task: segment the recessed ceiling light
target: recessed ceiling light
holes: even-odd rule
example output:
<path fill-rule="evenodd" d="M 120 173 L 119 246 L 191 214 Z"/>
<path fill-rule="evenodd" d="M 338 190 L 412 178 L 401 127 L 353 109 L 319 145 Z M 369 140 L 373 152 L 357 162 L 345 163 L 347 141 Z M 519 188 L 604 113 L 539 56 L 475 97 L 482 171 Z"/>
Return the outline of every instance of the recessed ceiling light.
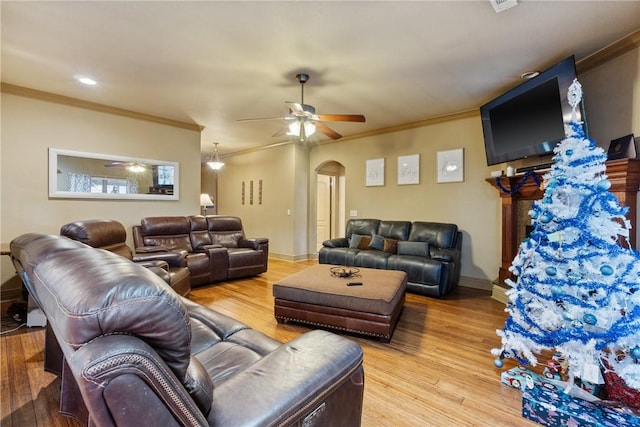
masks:
<path fill-rule="evenodd" d="M 94 79 L 84 76 L 75 76 L 76 79 L 80 82 L 86 85 L 96 85 L 97 83 Z"/>
<path fill-rule="evenodd" d="M 523 79 L 531 79 L 538 76 L 540 73 L 537 71 L 529 71 L 521 74 L 520 77 Z"/>

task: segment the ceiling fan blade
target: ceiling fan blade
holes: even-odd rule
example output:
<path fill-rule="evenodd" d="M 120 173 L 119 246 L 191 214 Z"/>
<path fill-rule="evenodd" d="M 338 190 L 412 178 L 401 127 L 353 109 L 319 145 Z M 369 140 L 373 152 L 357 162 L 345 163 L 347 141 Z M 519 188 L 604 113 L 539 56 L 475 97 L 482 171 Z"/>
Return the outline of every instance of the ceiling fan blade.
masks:
<path fill-rule="evenodd" d="M 285 120 L 289 118 L 287 117 L 280 116 L 278 117 L 274 117 L 258 118 L 238 119 L 237 121 L 241 122 L 246 121 L 254 121 L 273 120 Z"/>
<path fill-rule="evenodd" d="M 330 128 L 323 124 L 319 122 L 315 122 L 316 130 L 317 130 L 335 140 L 339 139 L 343 136 L 342 135 Z"/>
<path fill-rule="evenodd" d="M 364 115 L 342 114 L 317 114 L 318 120 L 325 121 L 336 121 L 357 122 L 365 122 L 366 120 Z"/>
<path fill-rule="evenodd" d="M 277 132 L 272 135 L 272 137 L 276 137 L 286 135 L 288 131 L 288 128 L 285 127 L 280 129 Z"/>
<path fill-rule="evenodd" d="M 289 107 L 293 115 L 304 115 L 305 111 L 302 105 L 303 104 L 292 102 L 286 102 L 286 103 Z"/>

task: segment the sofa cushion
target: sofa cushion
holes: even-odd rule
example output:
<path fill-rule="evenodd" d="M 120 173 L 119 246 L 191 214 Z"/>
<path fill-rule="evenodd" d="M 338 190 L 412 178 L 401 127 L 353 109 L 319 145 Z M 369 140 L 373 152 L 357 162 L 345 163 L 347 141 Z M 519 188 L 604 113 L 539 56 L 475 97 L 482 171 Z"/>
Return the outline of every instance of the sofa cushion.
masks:
<path fill-rule="evenodd" d="M 224 247 L 229 248 L 238 248 L 238 241 L 243 238 L 243 233 L 236 231 L 231 231 L 229 232 L 219 232 L 211 233 L 212 241 L 213 244 L 217 244 Z"/>
<path fill-rule="evenodd" d="M 358 234 L 352 234 L 349 240 L 349 248 L 354 249 L 358 248 L 360 241 L 363 236 Z"/>
<path fill-rule="evenodd" d="M 368 249 L 372 238 L 372 236 L 361 236 L 357 249 L 361 249 L 364 250 Z"/>
<path fill-rule="evenodd" d="M 412 225 L 408 241 L 424 241 L 429 242 L 432 246 L 440 248 L 452 248 L 455 246 L 458 228 L 455 224 L 438 223 L 430 222 L 414 222 Z"/>
<path fill-rule="evenodd" d="M 374 234 L 369 245 L 369 249 L 374 249 L 382 251 L 384 247 L 384 240 L 383 236 L 378 234 Z"/>
<path fill-rule="evenodd" d="M 373 219 L 348 219 L 346 226 L 346 233 L 345 235 L 348 239 L 353 233 L 358 234 L 366 236 L 370 236 L 378 232 L 378 228 L 381 220 Z"/>
<path fill-rule="evenodd" d="M 397 245 L 397 255 L 409 255 L 425 257 L 429 257 L 429 242 L 410 242 L 400 241 Z"/>
<path fill-rule="evenodd" d="M 397 245 L 399 241 L 395 239 L 388 238 L 384 238 L 383 251 L 386 252 L 393 254 L 397 254 Z"/>
<path fill-rule="evenodd" d="M 411 221 L 392 221 L 382 220 L 380 223 L 378 233 L 385 237 L 394 239 L 399 240 L 408 240 L 409 234 L 411 227 Z"/>

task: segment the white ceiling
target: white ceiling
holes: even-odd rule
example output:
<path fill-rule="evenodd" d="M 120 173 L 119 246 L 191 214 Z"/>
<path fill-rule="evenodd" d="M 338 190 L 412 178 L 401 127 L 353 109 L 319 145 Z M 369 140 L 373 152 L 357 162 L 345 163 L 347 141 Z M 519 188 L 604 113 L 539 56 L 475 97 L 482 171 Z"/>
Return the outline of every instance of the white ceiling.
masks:
<path fill-rule="evenodd" d="M 366 115 L 367 123 L 325 123 L 346 136 L 473 109 L 519 83 L 521 72 L 545 68 L 572 54 L 581 59 L 640 28 L 640 1 L 520 1 L 518 6 L 497 14 L 488 0 L 478 1 L 199 1 L 143 1 L 1 2 L 1 76 L 3 82 L 204 126 L 202 145 L 205 156 L 213 151 L 212 141 L 220 142 L 220 154 L 232 153 L 283 141 L 270 136 L 280 128 L 278 121 L 236 122 L 244 118 L 280 116 L 288 112 L 284 101 L 300 101 L 300 90 L 294 75 L 304 71 L 312 76 L 305 87 L 305 102 L 314 105 L 320 114 L 341 113 Z M 93 87 L 81 86 L 73 77 L 80 74 L 91 76 L 100 83 Z"/>

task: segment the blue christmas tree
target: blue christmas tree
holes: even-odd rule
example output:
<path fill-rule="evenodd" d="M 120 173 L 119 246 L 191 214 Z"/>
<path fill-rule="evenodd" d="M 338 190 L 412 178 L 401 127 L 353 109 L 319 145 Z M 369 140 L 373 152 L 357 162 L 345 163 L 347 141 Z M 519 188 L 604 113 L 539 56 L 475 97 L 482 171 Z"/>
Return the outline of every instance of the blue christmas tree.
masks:
<path fill-rule="evenodd" d="M 566 131 L 567 137 L 555 148 L 554 164 L 544 178 L 542 199 L 535 202 L 530 214 L 534 228 L 529 237 L 522 242 L 510 269 L 517 281 L 507 280 L 509 301 L 506 310 L 509 314 L 503 329 L 496 332 L 502 339 L 502 348 L 491 350 L 497 358 L 495 366 L 502 367 L 502 358 L 516 358 L 521 365 L 538 364 L 536 356 L 543 350 L 554 350 L 563 354 L 569 362 L 570 380 L 566 387 L 572 390 L 574 376 L 596 383 L 604 360 L 631 388 L 640 389 L 640 366 L 637 362 L 640 356 L 640 256 L 628 243 L 630 224 L 626 217 L 627 207 L 621 207 L 616 197 L 609 191 L 611 184 L 606 175 L 606 153 L 585 136 L 581 124 L 577 123 L 575 111 L 582 97 L 582 89 L 575 80 L 569 91 L 569 101 L 574 110 L 574 119 Z"/>

